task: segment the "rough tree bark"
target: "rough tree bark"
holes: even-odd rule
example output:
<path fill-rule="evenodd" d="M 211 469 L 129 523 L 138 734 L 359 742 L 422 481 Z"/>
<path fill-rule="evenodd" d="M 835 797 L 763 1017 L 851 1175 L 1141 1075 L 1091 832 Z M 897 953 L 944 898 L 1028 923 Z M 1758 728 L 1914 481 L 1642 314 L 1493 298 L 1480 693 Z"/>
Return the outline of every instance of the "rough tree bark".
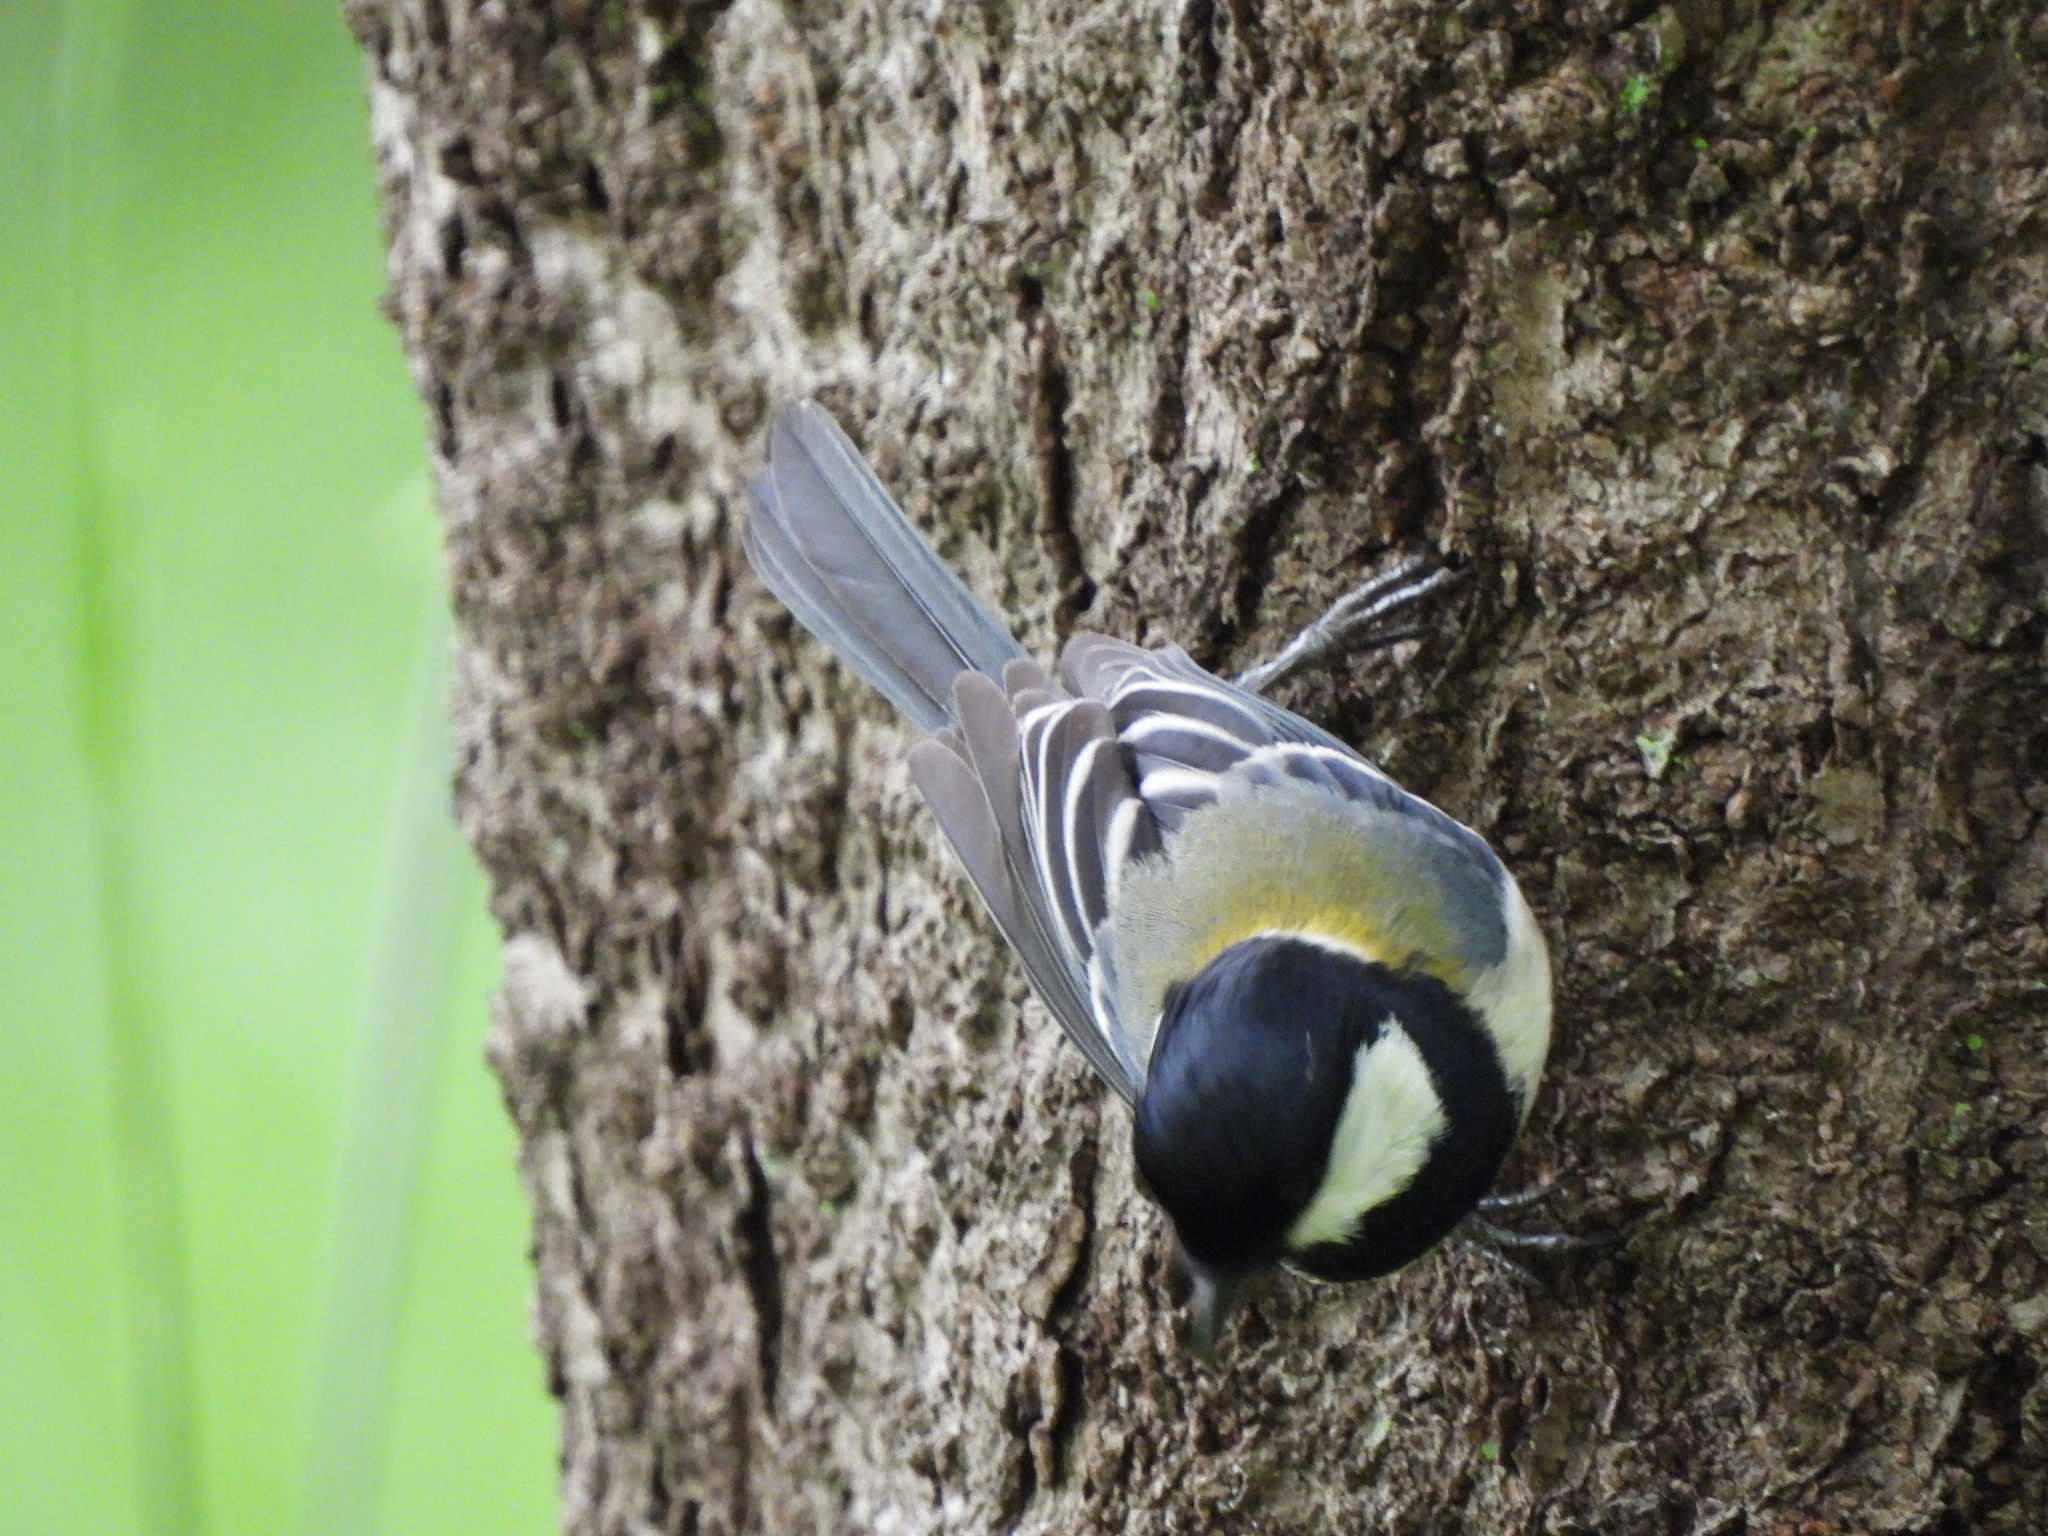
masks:
<path fill-rule="evenodd" d="M 535 1223 L 538 1340 L 562 1410 L 565 1531 L 2036 1532 L 2048 1507 L 2048 1225 L 2038 1193 L 2048 1149 L 2048 18 L 2036 0 L 1191 0 L 1187 3 L 349 0 L 368 66 L 396 317 L 428 408 L 460 642 L 453 693 L 460 817 L 488 872 L 506 960 L 489 1052 L 520 1134 Z M 1478 573 L 1411 656 L 1358 661 L 1286 694 L 1498 842 L 1553 936 L 1560 1042 L 1511 1180 L 1559 1179 L 1558 1221 L 1641 1225 L 1627 1250 L 1529 1287 L 1462 1250 L 1365 1289 L 1266 1284 L 1213 1370 L 1179 1349 L 1163 1221 L 1134 1193 L 1125 1120 L 1022 989 L 907 789 L 904 729 L 792 628 L 743 567 L 736 531 L 768 404 L 816 391 L 950 555 L 1044 652 L 1075 625 L 1183 642 L 1212 665 L 1256 660 L 1391 547 L 1448 550 Z"/>

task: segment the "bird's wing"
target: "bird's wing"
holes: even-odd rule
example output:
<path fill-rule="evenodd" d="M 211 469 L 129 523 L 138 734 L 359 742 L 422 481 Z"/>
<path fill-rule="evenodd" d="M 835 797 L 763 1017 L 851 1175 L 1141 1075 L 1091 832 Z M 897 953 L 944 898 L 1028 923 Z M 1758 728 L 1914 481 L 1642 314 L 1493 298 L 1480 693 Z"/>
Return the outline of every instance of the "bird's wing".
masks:
<path fill-rule="evenodd" d="M 1108 710 L 1098 701 L 1073 699 L 1055 689 L 1037 665 L 1019 660 L 1006 669 L 1004 687 L 976 672 L 955 681 L 953 703 L 958 727 L 921 743 L 911 754 L 912 773 L 998 926 L 1017 953 L 1041 998 L 1099 1075 L 1135 1104 L 1143 1066 L 1114 1019 L 1114 981 L 1095 961 L 1098 936 L 1112 903 L 1117 874 L 1131 859 L 1158 848 L 1158 832 L 1130 780 Z"/>
<path fill-rule="evenodd" d="M 1176 645 L 1147 649 L 1097 634 L 1081 634 L 1070 639 L 1061 657 L 1061 673 L 1077 696 L 1100 699 L 1109 707 L 1142 795 L 1164 832 L 1174 831 L 1189 812 L 1215 800 L 1218 778 L 1257 751 L 1277 745 L 1315 746 L 1353 759 L 1366 773 L 1377 773 L 1335 738 L 1298 716 L 1208 673 Z"/>
<path fill-rule="evenodd" d="M 1343 742 L 1294 713 L 1207 672 L 1176 645 L 1147 649 L 1096 634 L 1079 634 L 1067 643 L 1061 659 L 1061 672 L 1076 696 L 1101 700 L 1109 709 L 1119 740 L 1128 754 L 1139 792 L 1166 832 L 1175 829 L 1191 810 L 1215 802 L 1225 776 L 1251 784 L 1269 784 L 1282 779 L 1311 784 L 1342 799 L 1420 820 L 1489 871 L 1499 870 L 1498 860 L 1483 838 L 1401 787 Z"/>
<path fill-rule="evenodd" d="M 1397 965 L 1418 956 L 1436 970 L 1476 976 L 1502 961 L 1506 948 L 1506 871 L 1483 838 L 1398 784 L 1334 737 L 1290 712 L 1208 673 L 1176 646 L 1149 650 L 1097 635 L 1070 639 L 1060 665 L 1071 689 L 1106 706 L 1140 796 L 1162 832 L 1163 858 L 1131 878 L 1139 902 L 1161 909 L 1149 932 L 1231 932 L 1268 914 L 1271 927 L 1333 919 L 1332 907 L 1344 900 L 1366 910 L 1342 916 L 1350 933 L 1377 927 L 1398 941 Z M 1121 920 L 1097 944 L 1097 969 L 1124 973 L 1115 1011 L 1141 1063 L 1149 1056 L 1156 995 L 1172 978 L 1158 955 L 1120 952 L 1113 934 L 1134 928 Z M 1182 840 L 1181 831 L 1195 815 L 1204 818 L 1201 837 Z"/>

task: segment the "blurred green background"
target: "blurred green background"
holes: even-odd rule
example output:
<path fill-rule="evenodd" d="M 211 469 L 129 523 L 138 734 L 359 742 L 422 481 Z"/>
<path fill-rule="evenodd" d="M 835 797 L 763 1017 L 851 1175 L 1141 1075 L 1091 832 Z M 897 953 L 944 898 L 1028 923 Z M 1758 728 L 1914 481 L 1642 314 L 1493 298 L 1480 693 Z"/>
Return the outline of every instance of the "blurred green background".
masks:
<path fill-rule="evenodd" d="M 497 953 L 475 871 L 448 820 L 442 702 L 443 601 L 419 415 L 393 333 L 375 308 L 383 277 L 360 59 L 329 0 L 4 0 L 0 15 L 0 339 L 4 339 L 0 692 L 8 722 L 0 790 L 8 870 L 0 895 L 6 983 L 0 1065 L 0 1532 L 545 1531 L 553 1526 L 555 1416 L 527 1337 L 530 1282 L 511 1137 L 479 1055 Z"/>

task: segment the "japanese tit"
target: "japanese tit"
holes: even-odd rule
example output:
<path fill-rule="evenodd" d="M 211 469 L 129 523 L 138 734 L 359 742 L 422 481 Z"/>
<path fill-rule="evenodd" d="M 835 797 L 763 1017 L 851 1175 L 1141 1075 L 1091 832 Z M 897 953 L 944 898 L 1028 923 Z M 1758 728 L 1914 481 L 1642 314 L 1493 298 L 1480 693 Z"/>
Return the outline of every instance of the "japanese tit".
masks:
<path fill-rule="evenodd" d="M 1514 880 L 1482 837 L 1399 786 L 1335 738 L 1284 708 L 1209 674 L 1176 645 L 1147 649 L 1091 633 L 1069 639 L 1053 678 L 936 557 L 825 410 L 806 402 L 777 413 L 743 541 L 753 567 L 798 620 L 928 734 L 909 754 L 912 776 L 1035 990 L 1098 1075 L 1131 1105 L 1136 1166 L 1173 1224 L 1193 1280 L 1193 1343 L 1207 1352 L 1242 1278 L 1275 1264 L 1330 1282 L 1383 1276 L 1426 1252 L 1472 1212 L 1495 1178 L 1528 1112 L 1548 1050 L 1552 999 L 1546 945 Z"/>

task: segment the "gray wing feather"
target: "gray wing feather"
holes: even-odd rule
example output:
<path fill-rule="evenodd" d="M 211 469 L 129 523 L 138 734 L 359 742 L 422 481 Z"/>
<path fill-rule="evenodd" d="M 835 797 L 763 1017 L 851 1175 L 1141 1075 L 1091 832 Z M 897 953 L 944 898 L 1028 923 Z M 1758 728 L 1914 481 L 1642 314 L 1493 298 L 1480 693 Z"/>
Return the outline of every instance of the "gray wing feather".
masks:
<path fill-rule="evenodd" d="M 1049 944 L 1029 896 L 1012 865 L 1010 847 L 997 816 L 989 804 L 984 781 L 956 743 L 943 735 L 926 739 L 911 750 L 908 761 L 914 779 L 1001 932 L 1024 961 L 1027 974 L 1063 1023 L 1077 1000 L 1072 979 Z"/>
<path fill-rule="evenodd" d="M 1056 698 L 1023 715 L 1019 725 L 1026 830 L 1041 891 L 1088 998 L 1096 1030 L 1119 1062 L 1133 1093 L 1143 1077 L 1143 1054 L 1117 1011 L 1108 940 L 1113 888 L 1124 866 L 1160 847 L 1159 827 L 1135 787 L 1109 711 L 1099 701 Z"/>
<path fill-rule="evenodd" d="M 1100 840 L 1117 802 L 1133 793 L 1117 752 L 1114 729 L 1106 709 L 1097 702 L 1050 703 L 1028 712 L 1021 722 L 1022 758 L 1027 785 L 1026 822 L 1048 904 L 1071 953 L 1084 969 L 1096 926 L 1107 916 L 1107 879 Z"/>
<path fill-rule="evenodd" d="M 1071 637 L 1061 655 L 1061 674 L 1077 694 L 1117 701 L 1120 727 L 1127 718 L 1150 712 L 1184 713 L 1244 739 L 1248 751 L 1278 742 L 1297 742 L 1351 752 L 1343 742 L 1290 711 L 1207 672 L 1176 644 L 1147 649 L 1095 633 Z"/>
<path fill-rule="evenodd" d="M 1071 882 L 1044 858 L 1037 828 L 1039 784 L 1012 700 L 984 675 L 968 674 L 957 679 L 953 697 L 964 755 L 954 755 L 960 771 L 934 763 L 926 745 L 913 755 L 913 773 L 996 922 L 1017 953 L 1046 1005 L 1100 1076 L 1128 1100 L 1136 1102 L 1137 1078 L 1119 1055 L 1107 1018 L 1096 1013 L 1096 987 L 1088 969 L 1093 934 L 1083 933 L 1078 949 L 1067 911 Z M 992 831 L 999 857 L 970 859 L 953 826 L 979 821 L 968 829 L 980 848 Z M 974 791 L 970 798 L 957 786 L 962 772 Z"/>
<path fill-rule="evenodd" d="M 1023 846 L 1023 801 L 1018 724 L 1009 700 L 995 683 L 977 676 L 962 677 L 954 688 L 954 705 L 964 743 L 1007 841 Z"/>
<path fill-rule="evenodd" d="M 997 927 L 1020 960 L 1033 987 L 1094 1069 L 1130 1100 L 1135 1096 L 1133 1081 L 1089 1022 L 1090 1005 L 1076 991 L 1073 977 L 1050 941 L 1027 885 L 1014 866 L 1012 849 L 988 800 L 985 782 L 949 733 L 922 740 L 908 755 L 911 774 Z"/>
<path fill-rule="evenodd" d="M 1137 774 L 1138 789 L 1160 826 L 1172 832 L 1189 813 L 1216 800 L 1226 784 L 1306 783 L 1345 800 L 1400 815 L 1427 828 L 1450 858 L 1447 877 L 1462 890 L 1467 881 L 1458 868 L 1469 864 L 1482 885 L 1497 887 L 1507 876 L 1496 855 L 1482 838 L 1427 802 L 1406 792 L 1345 744 L 1299 716 L 1207 672 L 1176 645 L 1147 649 L 1091 633 L 1070 639 L 1061 657 L 1061 673 L 1075 692 L 1105 701 Z"/>
<path fill-rule="evenodd" d="M 912 778 L 1004 934 L 1021 924 L 1008 873 L 998 821 L 987 802 L 985 790 L 957 737 L 947 731 L 920 741 L 907 756 Z"/>
<path fill-rule="evenodd" d="M 779 409 L 770 428 L 769 467 L 749 486 L 753 511 L 743 540 L 761 578 L 803 624 L 928 731 L 946 726 L 952 679 L 965 670 L 997 675 L 1023 652 L 1006 628 L 984 608 L 929 548 L 827 412 L 812 402 Z"/>
<path fill-rule="evenodd" d="M 1045 668 L 1035 659 L 1027 656 L 1014 659 L 1005 665 L 1001 677 L 1004 692 L 1013 697 L 1025 692 L 1052 692 L 1055 686 Z"/>

